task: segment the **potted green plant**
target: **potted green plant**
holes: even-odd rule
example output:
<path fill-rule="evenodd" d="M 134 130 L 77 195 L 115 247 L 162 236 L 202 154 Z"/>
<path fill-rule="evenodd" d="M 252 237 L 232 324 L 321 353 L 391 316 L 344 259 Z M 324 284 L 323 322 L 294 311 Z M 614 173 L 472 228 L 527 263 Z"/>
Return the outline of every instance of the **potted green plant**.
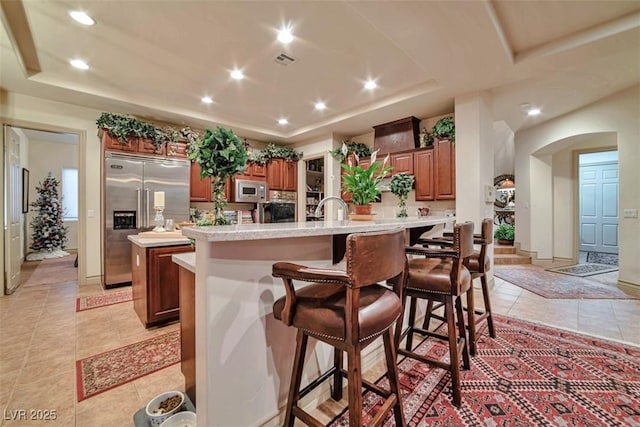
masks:
<path fill-rule="evenodd" d="M 218 126 L 215 130 L 206 129 L 203 138 L 193 144 L 193 150 L 189 155 L 189 159 L 197 161 L 201 169 L 200 174 L 202 178 L 210 177 L 212 181 L 215 225 L 224 225 L 229 223 L 223 214 L 223 210 L 227 203 L 225 195 L 225 185 L 227 177 L 243 172 L 247 164 L 248 154 L 242 140 L 230 130 Z"/>
<path fill-rule="evenodd" d="M 405 172 L 402 172 L 392 177 L 390 184 L 390 188 L 391 192 L 399 198 L 399 204 L 400 210 L 396 217 L 408 217 L 406 203 L 407 197 L 412 188 L 414 181 L 414 177 L 410 175 Z"/>
<path fill-rule="evenodd" d="M 393 169 L 389 164 L 389 157 L 388 154 L 384 161 L 376 161 L 377 150 L 371 156 L 371 163 L 366 169 L 358 164 L 356 159 L 356 164 L 347 163 L 341 165 L 345 172 L 342 177 L 344 190 L 352 194 L 352 200 L 355 205 L 355 213 L 359 215 L 371 215 L 371 204 L 382 191 L 377 186 L 383 178 Z"/>
<path fill-rule="evenodd" d="M 371 151 L 369 147 L 362 143 L 357 142 L 343 141 L 342 147 L 330 151 L 330 154 L 335 158 L 342 164 L 349 155 L 349 154 L 354 153 L 358 157 L 368 157 L 371 155 Z"/>
<path fill-rule="evenodd" d="M 500 224 L 494 233 L 494 237 L 500 245 L 501 244 L 508 245 L 512 245 L 514 240 L 515 234 L 514 226 L 510 224 Z"/>
<path fill-rule="evenodd" d="M 451 141 L 455 141 L 455 125 L 453 117 L 444 117 L 439 120 L 435 124 L 432 129 L 431 134 L 434 138 L 443 139 L 450 139 Z"/>

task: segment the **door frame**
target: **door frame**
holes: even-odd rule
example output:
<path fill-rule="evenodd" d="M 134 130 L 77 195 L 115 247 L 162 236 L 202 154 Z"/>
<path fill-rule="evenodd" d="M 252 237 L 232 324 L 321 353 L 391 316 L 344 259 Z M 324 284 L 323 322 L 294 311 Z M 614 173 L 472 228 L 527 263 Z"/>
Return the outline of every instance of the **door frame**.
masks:
<path fill-rule="evenodd" d="M 580 203 L 579 172 L 579 158 L 581 154 L 598 153 L 596 152 L 618 151 L 617 145 L 613 146 L 608 146 L 586 149 L 573 150 L 573 171 L 572 171 L 574 194 L 573 219 L 574 223 L 574 240 L 573 244 L 574 262 L 578 264 L 580 255 Z M 620 212 L 620 206 L 618 206 L 618 212 Z"/>
<path fill-rule="evenodd" d="M 78 260 L 78 285 L 84 285 L 86 282 L 86 252 L 85 248 L 86 230 L 86 222 L 85 218 L 86 208 L 86 141 L 86 130 L 77 129 L 58 126 L 35 122 L 0 117 L 0 125 L 6 125 L 18 128 L 22 128 L 57 133 L 75 134 L 78 139 L 78 208 L 79 212 L 78 219 L 78 248 L 77 252 Z M 4 196 L 5 186 L 4 179 L 0 178 L 0 183 L 2 186 L 2 197 L 0 201 L 0 210 L 3 214 L 5 208 L 4 203 Z M 4 244 L 7 237 L 3 236 L 3 241 L 1 257 L 2 277 L 4 277 Z M 2 137 L 2 145 L 3 153 L 5 147 L 4 134 Z M 0 294 L 0 296 L 4 295 L 4 288 Z"/>

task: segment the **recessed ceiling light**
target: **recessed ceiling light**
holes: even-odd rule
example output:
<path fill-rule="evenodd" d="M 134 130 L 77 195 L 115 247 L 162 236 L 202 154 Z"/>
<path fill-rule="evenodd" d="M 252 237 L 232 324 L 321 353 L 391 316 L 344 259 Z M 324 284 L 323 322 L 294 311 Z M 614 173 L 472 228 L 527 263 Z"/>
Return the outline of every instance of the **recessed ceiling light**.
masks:
<path fill-rule="evenodd" d="M 280 30 L 279 30 L 277 38 L 279 42 L 283 43 L 284 44 L 288 44 L 292 42 L 294 37 L 293 36 L 290 29 L 288 28 L 284 28 Z"/>
<path fill-rule="evenodd" d="M 206 104 L 210 104 L 213 103 L 213 99 L 212 98 L 208 96 L 205 96 L 201 98 L 201 101 Z"/>
<path fill-rule="evenodd" d="M 542 111 L 538 108 L 533 108 L 529 110 L 528 113 L 529 116 L 535 116 L 540 114 L 541 112 Z"/>
<path fill-rule="evenodd" d="M 236 69 L 231 72 L 230 75 L 233 79 L 240 80 L 244 78 L 244 74 L 239 70 Z"/>
<path fill-rule="evenodd" d="M 284 125 L 288 124 L 288 120 L 284 118 L 282 118 L 278 120 L 278 122 L 280 125 Z"/>
<path fill-rule="evenodd" d="M 372 90 L 376 88 L 377 86 L 376 82 L 372 80 L 369 80 L 364 84 L 364 88 L 368 90 Z"/>
<path fill-rule="evenodd" d="M 73 11 L 69 12 L 70 17 L 73 19 L 77 22 L 84 25 L 90 26 L 95 25 L 96 21 L 86 13 L 82 11 Z"/>
<path fill-rule="evenodd" d="M 322 102 L 317 102 L 315 105 L 315 109 L 319 110 L 323 110 L 326 109 L 326 104 Z"/>
<path fill-rule="evenodd" d="M 70 64 L 74 67 L 78 69 L 85 70 L 89 69 L 89 68 L 88 64 L 84 61 L 79 59 L 72 59 L 74 60 L 70 60 Z"/>

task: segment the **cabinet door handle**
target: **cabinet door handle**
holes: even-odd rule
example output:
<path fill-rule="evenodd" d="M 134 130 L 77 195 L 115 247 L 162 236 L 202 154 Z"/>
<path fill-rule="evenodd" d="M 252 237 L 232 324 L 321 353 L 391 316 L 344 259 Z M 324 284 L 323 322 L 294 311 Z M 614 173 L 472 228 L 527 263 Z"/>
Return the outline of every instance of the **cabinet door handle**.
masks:
<path fill-rule="evenodd" d="M 138 229 L 140 228 L 141 216 L 142 212 L 141 211 L 141 188 L 138 188 L 137 190 L 136 188 L 137 198 L 136 220 L 136 228 Z"/>
<path fill-rule="evenodd" d="M 149 189 L 145 189 L 146 195 L 146 220 L 145 227 L 149 227 L 150 221 L 150 217 L 149 198 L 150 193 Z"/>

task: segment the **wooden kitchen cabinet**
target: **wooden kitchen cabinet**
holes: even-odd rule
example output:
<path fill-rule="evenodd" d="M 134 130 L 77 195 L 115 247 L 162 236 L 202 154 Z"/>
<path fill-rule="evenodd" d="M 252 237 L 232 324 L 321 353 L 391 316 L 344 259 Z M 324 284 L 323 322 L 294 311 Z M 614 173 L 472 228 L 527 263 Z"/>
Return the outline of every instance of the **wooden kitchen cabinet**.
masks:
<path fill-rule="evenodd" d="M 271 159 L 267 165 L 267 181 L 268 189 L 271 190 L 297 191 L 297 162 L 292 161 L 288 161 L 284 159 Z"/>
<path fill-rule="evenodd" d="M 425 150 L 420 150 L 413 153 L 415 188 L 415 201 L 430 201 L 435 199 L 434 184 L 434 162 L 433 149 L 427 149 Z"/>
<path fill-rule="evenodd" d="M 257 163 L 249 162 L 243 174 L 237 174 L 237 178 L 244 179 L 261 181 L 265 181 L 267 178 L 267 166 L 262 164 Z"/>
<path fill-rule="evenodd" d="M 391 172 L 392 176 L 403 172 L 413 176 L 414 172 L 414 151 L 410 152 L 396 153 L 390 155 L 390 163 L 393 168 Z"/>
<path fill-rule="evenodd" d="M 435 180 L 434 191 L 436 200 L 451 200 L 455 199 L 455 188 L 456 184 L 455 179 L 455 145 L 453 141 L 446 139 L 440 139 L 436 138 L 434 142 L 434 174 Z"/>
<path fill-rule="evenodd" d="M 192 162 L 190 170 L 190 202 L 212 202 L 213 200 L 212 182 L 210 178 L 201 179 L 200 174 L 200 165 L 196 162 Z M 232 193 L 231 194 L 232 186 L 232 181 L 230 177 L 228 177 L 225 184 L 225 197 L 227 201 L 231 201 Z"/>
<path fill-rule="evenodd" d="M 200 167 L 198 163 L 194 161 L 195 162 L 191 162 L 190 175 L 190 202 L 210 202 L 212 199 L 212 187 L 210 178 L 201 179 L 200 174 Z"/>
<path fill-rule="evenodd" d="M 171 257 L 174 253 L 193 252 L 191 245 L 187 245 L 156 247 L 143 247 L 132 243 L 132 291 L 134 310 L 143 324 L 145 328 L 178 319 L 180 312 L 179 306 L 180 302 L 179 293 L 179 266 L 173 262 Z"/>

